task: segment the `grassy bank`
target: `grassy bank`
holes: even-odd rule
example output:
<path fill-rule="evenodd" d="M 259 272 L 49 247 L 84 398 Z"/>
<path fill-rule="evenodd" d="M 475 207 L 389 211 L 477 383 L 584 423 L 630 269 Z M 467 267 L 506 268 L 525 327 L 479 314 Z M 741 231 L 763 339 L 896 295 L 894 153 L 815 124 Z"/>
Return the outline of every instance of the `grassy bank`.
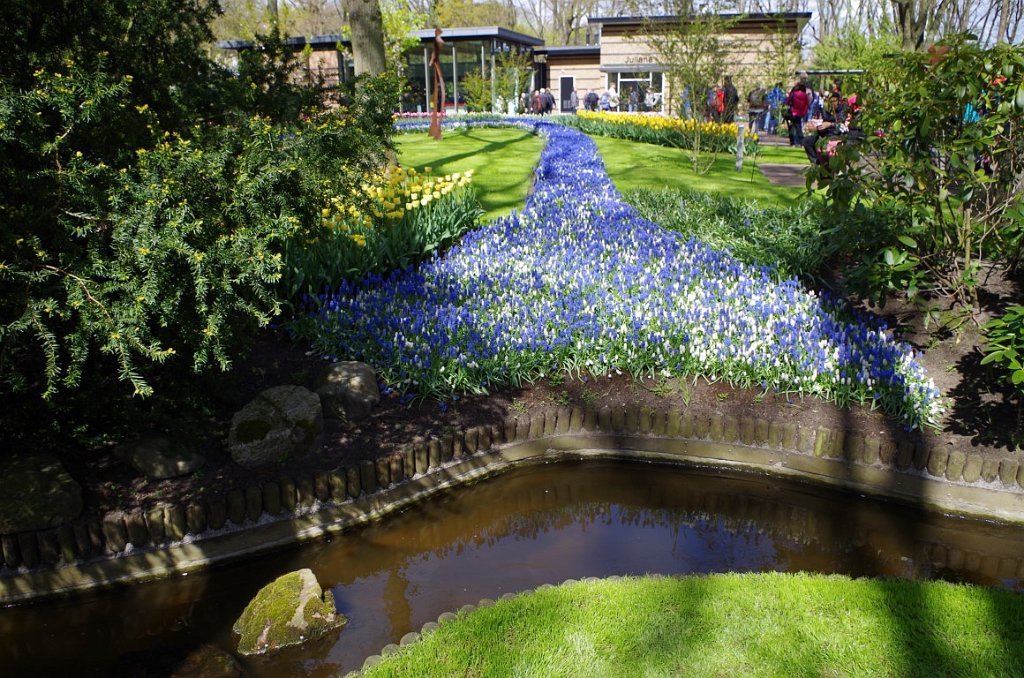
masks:
<path fill-rule="evenodd" d="M 620 192 L 645 188 L 666 188 L 684 190 L 695 190 L 747 199 L 755 199 L 765 204 L 788 206 L 803 201 L 803 189 L 771 184 L 755 166 L 751 158 L 746 158 L 742 172 L 735 171 L 735 155 L 721 153 L 708 174 L 700 175 L 694 173 L 688 156 L 685 150 L 604 137 L 594 137 L 609 174 Z M 787 163 L 806 162 L 802 149 L 775 147 L 763 147 L 755 162 Z"/>
<path fill-rule="evenodd" d="M 1003 591 L 936 582 L 856 580 L 836 576 L 767 574 L 676 578 L 632 578 L 583 582 L 540 590 L 462 615 L 366 671 L 363 676 L 590 676 L 1020 676 L 1024 666 L 1024 596 Z"/>
<path fill-rule="evenodd" d="M 430 166 L 435 176 L 473 170 L 473 184 L 484 212 L 483 219 L 489 219 L 509 213 L 513 209 L 521 209 L 528 192 L 533 170 L 537 163 L 544 143 L 541 138 L 521 129 L 509 128 L 464 128 L 457 130 L 446 130 L 441 141 L 437 142 L 424 133 L 399 134 L 396 138 L 400 162 L 405 166 L 420 169 Z"/>

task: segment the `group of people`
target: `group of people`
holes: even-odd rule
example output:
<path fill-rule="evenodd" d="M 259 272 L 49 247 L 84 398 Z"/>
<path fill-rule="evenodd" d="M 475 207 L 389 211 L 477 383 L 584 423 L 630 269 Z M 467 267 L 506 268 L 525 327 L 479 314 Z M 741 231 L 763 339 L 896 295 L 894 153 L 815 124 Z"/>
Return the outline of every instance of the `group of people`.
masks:
<path fill-rule="evenodd" d="M 721 85 L 711 85 L 706 89 L 705 96 L 704 118 L 706 122 L 729 123 L 734 123 L 738 111 L 739 95 L 730 75 L 726 75 Z"/>
<path fill-rule="evenodd" d="M 570 93 L 568 101 L 569 110 L 576 111 L 582 106 L 587 111 L 618 111 L 620 106 L 620 98 L 614 86 L 599 92 L 597 90 L 591 91 L 584 89 L 582 96 L 574 89 Z M 524 93 L 522 97 L 521 108 L 527 112 L 539 115 L 547 115 L 556 110 L 556 100 L 550 89 L 540 88 L 530 94 Z M 629 110 L 635 110 L 631 101 Z"/>
<path fill-rule="evenodd" d="M 617 89 L 613 86 L 599 92 L 595 90 L 591 91 L 584 90 L 584 94 L 582 98 L 583 106 L 585 110 L 596 112 L 599 111 L 610 112 L 619 110 L 620 100 Z"/>
<path fill-rule="evenodd" d="M 779 81 L 769 91 L 759 84 L 747 93 L 747 110 L 752 132 L 773 135 L 780 133 L 781 123 L 786 123 L 790 145 L 803 147 L 810 161 L 817 164 L 823 157 L 819 141 L 825 137 L 837 142 L 842 136 L 854 138 L 860 133 L 850 126 L 858 109 L 856 95 L 844 96 L 840 81 L 835 81 L 829 91 L 815 91 L 805 72 L 801 72 L 797 81 L 787 94 Z M 708 86 L 704 98 L 703 117 L 706 122 L 735 123 L 740 103 L 740 97 L 731 76 L 726 75 L 721 84 Z M 617 90 L 613 86 L 600 91 L 584 89 L 582 96 L 572 89 L 568 103 L 571 110 L 576 110 L 581 106 L 588 111 L 619 111 L 621 102 Z M 535 114 L 549 114 L 555 109 L 555 99 L 551 91 L 541 87 L 530 96 L 528 110 Z M 633 86 L 625 96 L 627 110 L 635 112 L 648 103 L 639 89 Z M 682 113 L 684 118 L 692 118 L 694 113 L 689 87 L 684 87 L 682 93 Z M 835 144 L 824 144 L 826 158 Z"/>
<path fill-rule="evenodd" d="M 534 91 L 532 95 L 529 99 L 529 112 L 539 115 L 546 115 L 552 113 L 555 108 L 556 101 L 551 91 L 546 88 L 541 88 Z M 523 96 L 527 96 L 524 92 Z"/>
<path fill-rule="evenodd" d="M 857 140 L 861 134 L 854 124 L 854 119 L 859 109 L 857 95 L 843 95 L 841 81 L 834 81 L 828 91 L 816 91 L 808 80 L 806 73 L 801 73 L 798 80 L 782 102 L 781 111 L 787 123 L 790 145 L 803 147 L 809 160 L 816 164 L 827 158 L 842 138 Z M 823 138 L 829 139 L 823 148 L 820 142 Z"/>
<path fill-rule="evenodd" d="M 774 135 L 779 133 L 782 123 L 786 124 L 790 145 L 804 147 L 810 161 L 816 163 L 822 159 L 818 142 L 823 137 L 856 137 L 859 133 L 855 128 L 851 130 L 851 122 L 858 109 L 856 95 L 844 97 L 839 80 L 834 82 L 830 91 L 815 91 L 805 72 L 800 72 L 798 80 L 787 94 L 780 81 L 769 90 L 758 84 L 747 93 L 747 109 L 751 132 Z M 740 101 L 739 94 L 730 76 L 725 76 L 721 84 L 709 85 L 705 92 L 702 115 L 704 122 L 735 123 Z M 686 119 L 694 118 L 695 108 L 691 101 L 689 87 L 684 87 L 681 96 L 681 114 Z"/>

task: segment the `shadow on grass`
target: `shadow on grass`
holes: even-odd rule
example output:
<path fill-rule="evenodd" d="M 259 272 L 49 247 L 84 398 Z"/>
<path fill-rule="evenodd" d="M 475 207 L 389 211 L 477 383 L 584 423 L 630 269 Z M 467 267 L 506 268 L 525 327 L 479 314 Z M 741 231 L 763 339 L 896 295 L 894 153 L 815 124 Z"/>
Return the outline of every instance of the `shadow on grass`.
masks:
<path fill-rule="evenodd" d="M 888 468 L 889 490 L 906 498 L 905 502 L 916 514 L 917 520 L 892 521 L 887 539 L 903 546 L 903 551 L 916 553 L 900 578 L 942 578 L 951 575 L 957 580 L 965 574 L 945 569 L 952 552 L 931 535 L 932 522 L 938 515 L 928 507 L 928 497 L 942 492 L 941 485 L 926 482 L 927 466 L 936 439 L 918 429 L 908 432 L 895 420 L 887 417 L 889 445 L 883 442 L 882 460 Z M 918 659 L 923 656 L 939 658 L 937 664 L 946 668 L 946 675 L 965 676 L 974 674 L 974 667 L 948 635 L 943 632 L 943 622 L 922 587 L 915 587 L 902 592 L 899 599 L 887 598 L 891 620 L 901 619 L 902 627 L 894 630 L 894 649 L 893 659 L 895 675 L 919 676 Z M 987 598 L 992 604 L 993 628 L 1018 628 L 1022 620 L 1005 617 L 1012 610 L 996 601 L 1003 595 L 1016 595 L 994 589 Z M 880 561 L 884 555 L 884 551 L 864 543 L 853 543 L 857 557 L 868 571 L 883 571 Z M 1024 645 L 1018 641 L 1002 643 L 1007 655 L 1005 667 L 1024 666 Z M 845 521 L 858 521 L 863 504 L 855 503 L 846 517 L 832 516 L 834 530 L 841 534 Z M 855 468 L 849 449 L 843 452 L 847 481 L 856 482 Z M 897 611 L 909 605 L 921 611 L 911 624 Z M 843 409 L 844 428 L 852 431 L 852 412 Z M 878 581 L 876 586 L 885 589 L 885 581 Z"/>
<path fill-rule="evenodd" d="M 427 159 L 421 151 L 423 146 L 404 143 L 406 149 L 417 148 L 415 153 L 407 153 L 405 163 L 419 167 L 430 166 L 437 172 L 445 173 L 466 170 L 465 161 L 472 160 L 477 163 L 476 176 L 474 183 L 478 188 L 480 204 L 486 212 L 484 219 L 491 219 L 502 216 L 514 209 L 522 207 L 532 179 L 532 169 L 540 155 L 539 148 L 535 156 L 529 156 L 534 161 L 526 164 L 524 154 L 511 154 L 511 160 L 502 160 L 510 156 L 509 149 L 528 140 L 537 138 L 530 132 L 511 129 L 470 128 L 449 132 L 438 143 L 422 134 L 422 143 L 432 151 Z M 494 171 L 492 167 L 500 167 L 504 161 L 508 169 L 504 171 Z M 495 140 L 494 135 L 496 131 L 506 138 Z M 485 158 L 489 161 L 483 166 L 479 165 L 481 158 Z M 471 143 L 472 148 L 462 149 Z"/>

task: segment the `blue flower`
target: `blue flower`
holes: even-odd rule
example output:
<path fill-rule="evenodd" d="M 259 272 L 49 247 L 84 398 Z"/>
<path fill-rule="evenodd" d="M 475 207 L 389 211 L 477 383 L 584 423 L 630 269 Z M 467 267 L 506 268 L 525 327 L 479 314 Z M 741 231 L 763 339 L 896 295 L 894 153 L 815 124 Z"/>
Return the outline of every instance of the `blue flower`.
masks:
<path fill-rule="evenodd" d="M 768 267 L 747 265 L 696 240 L 686 240 L 642 218 L 622 200 L 608 176 L 593 141 L 579 132 L 546 121 L 512 121 L 529 127 L 548 139 L 535 172 L 534 188 L 523 209 L 469 233 L 445 254 L 428 259 L 420 268 L 372 275 L 323 295 L 316 315 L 316 347 L 325 354 L 341 354 L 370 362 L 393 388 L 447 398 L 462 390 L 481 391 L 495 383 L 516 383 L 563 368 L 600 374 L 613 370 L 638 374 L 655 371 L 698 374 L 795 393 L 810 393 L 844 402 L 875 398 L 891 412 L 904 414 L 907 425 L 934 424 L 942 414 L 942 399 L 908 347 L 891 340 L 877 319 L 849 313 L 832 295 L 805 291 L 796 279 L 781 279 Z"/>

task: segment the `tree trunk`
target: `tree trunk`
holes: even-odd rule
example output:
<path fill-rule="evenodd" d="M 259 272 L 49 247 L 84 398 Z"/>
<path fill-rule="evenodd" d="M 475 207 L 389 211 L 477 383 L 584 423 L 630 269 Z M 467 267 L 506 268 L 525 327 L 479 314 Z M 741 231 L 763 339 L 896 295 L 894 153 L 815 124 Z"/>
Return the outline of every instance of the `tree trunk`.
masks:
<path fill-rule="evenodd" d="M 1000 7 L 1000 14 L 996 39 L 997 42 L 1009 42 L 1008 30 L 1010 17 L 1010 11 L 1009 0 L 1002 0 Z"/>
<path fill-rule="evenodd" d="M 386 68 L 381 9 L 378 0 L 343 0 L 343 5 L 348 17 L 351 35 L 351 43 L 356 77 L 363 74 L 377 75 L 384 72 Z"/>

